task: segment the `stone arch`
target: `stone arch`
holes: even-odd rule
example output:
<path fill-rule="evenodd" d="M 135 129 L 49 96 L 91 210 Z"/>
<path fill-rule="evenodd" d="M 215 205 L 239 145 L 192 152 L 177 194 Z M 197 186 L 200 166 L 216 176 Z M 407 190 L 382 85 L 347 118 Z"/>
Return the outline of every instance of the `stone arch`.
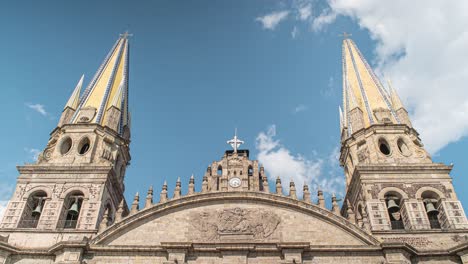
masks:
<path fill-rule="evenodd" d="M 89 243 L 93 244 L 102 245 L 108 244 L 126 234 L 135 234 L 134 230 L 157 220 L 170 214 L 183 212 L 186 210 L 191 210 L 217 204 L 224 208 L 228 205 L 238 205 L 240 200 L 244 204 L 250 204 L 267 208 L 272 207 L 300 214 L 308 218 L 328 224 L 334 230 L 340 230 L 361 243 L 368 245 L 379 245 L 378 240 L 344 218 L 336 215 L 331 212 L 316 205 L 310 204 L 287 197 L 278 195 L 260 192 L 243 193 L 235 192 L 212 192 L 210 193 L 200 193 L 193 195 L 171 200 L 167 202 L 157 204 L 147 209 L 144 209 L 135 214 L 128 216 L 120 221 L 115 223 L 99 234 Z M 151 228 L 151 230 L 159 230 L 156 228 Z"/>
<path fill-rule="evenodd" d="M 52 197 L 52 191 L 49 187 L 44 185 L 39 185 L 41 186 L 36 186 L 31 189 L 25 193 L 23 195 L 23 200 L 26 200 L 34 193 L 41 191 L 45 192 L 47 195 L 47 199 L 51 199 Z"/>
<path fill-rule="evenodd" d="M 419 188 L 416 192 L 415 197 L 415 198 L 420 199 L 422 199 L 422 194 L 427 191 L 433 192 L 434 193 L 438 195 L 439 199 L 444 199 L 446 198 L 444 194 L 440 191 L 435 188 L 427 186 Z"/>
<path fill-rule="evenodd" d="M 395 192 L 399 194 L 400 194 L 402 199 L 408 199 L 409 197 L 407 193 L 402 190 L 398 188 L 394 187 L 388 187 L 384 188 L 379 192 L 378 197 L 379 200 L 385 200 L 385 195 L 390 192 Z"/>
<path fill-rule="evenodd" d="M 66 189 L 66 190 L 62 192 L 59 198 L 61 199 L 65 199 L 70 193 L 77 191 L 82 192 L 84 196 L 84 200 L 88 200 L 90 196 L 89 194 L 89 190 L 87 188 L 80 186 L 72 186 Z"/>

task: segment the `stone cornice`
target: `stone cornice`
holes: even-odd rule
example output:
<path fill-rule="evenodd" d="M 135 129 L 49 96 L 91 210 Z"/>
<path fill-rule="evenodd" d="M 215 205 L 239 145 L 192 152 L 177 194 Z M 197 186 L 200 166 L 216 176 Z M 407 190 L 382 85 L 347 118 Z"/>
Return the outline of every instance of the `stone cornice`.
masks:
<path fill-rule="evenodd" d="M 315 205 L 280 195 L 257 192 L 223 192 L 199 193 L 192 195 L 188 195 L 178 199 L 173 199 L 164 203 L 156 204 L 151 207 L 138 212 L 125 218 L 120 222 L 114 224 L 98 235 L 89 243 L 94 244 L 100 244 L 105 243 L 106 239 L 111 238 L 113 235 L 124 232 L 125 228 L 130 228 L 153 215 L 164 213 L 165 211 L 190 205 L 199 205 L 205 202 L 231 201 L 238 204 L 241 200 L 260 202 L 277 206 L 285 207 L 289 209 L 295 209 L 307 213 L 338 227 L 348 232 L 368 245 L 378 245 L 379 241 L 342 217 L 338 216 L 327 210 L 319 207 Z"/>
<path fill-rule="evenodd" d="M 23 175 L 26 174 L 38 173 L 51 174 L 61 174 L 65 173 L 69 174 L 73 173 L 74 174 L 91 174 L 89 173 L 98 174 L 108 174 L 112 170 L 112 166 L 95 166 L 86 164 L 80 165 L 41 165 L 31 164 L 29 165 L 17 166 L 18 171 Z"/>

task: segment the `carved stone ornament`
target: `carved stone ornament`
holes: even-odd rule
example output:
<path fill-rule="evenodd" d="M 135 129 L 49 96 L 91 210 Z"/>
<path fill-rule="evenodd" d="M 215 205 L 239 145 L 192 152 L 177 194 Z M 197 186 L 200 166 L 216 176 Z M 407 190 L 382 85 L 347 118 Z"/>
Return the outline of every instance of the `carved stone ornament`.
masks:
<path fill-rule="evenodd" d="M 241 238 L 250 239 L 264 239 L 269 237 L 273 234 L 280 222 L 280 218 L 272 212 L 266 210 L 256 209 L 244 209 L 236 207 L 231 209 L 225 209 L 214 211 L 198 213 L 194 213 L 190 216 L 192 224 L 194 228 L 195 234 L 194 238 L 200 238 L 208 241 L 219 240 L 225 238 L 230 238 L 237 239 Z"/>
<path fill-rule="evenodd" d="M 92 107 L 87 107 L 82 109 L 81 109 L 79 113 L 78 122 L 81 123 L 87 123 L 91 121 L 94 117 L 96 113 L 96 108 Z"/>
<path fill-rule="evenodd" d="M 391 123 L 391 114 L 389 110 L 384 108 L 378 108 L 374 110 L 374 114 L 376 118 L 379 123 Z"/>
<path fill-rule="evenodd" d="M 54 137 L 50 138 L 48 143 L 45 149 L 39 154 L 37 159 L 38 163 L 46 162 L 50 160 L 51 157 L 55 147 L 57 144 L 60 134 L 56 134 Z"/>
<path fill-rule="evenodd" d="M 452 240 L 456 242 L 462 242 L 460 243 L 468 242 L 468 235 L 454 235 L 456 236 L 452 236 Z"/>
<path fill-rule="evenodd" d="M 357 155 L 359 163 L 369 163 L 369 152 L 367 146 L 366 146 L 361 149 L 358 150 Z"/>

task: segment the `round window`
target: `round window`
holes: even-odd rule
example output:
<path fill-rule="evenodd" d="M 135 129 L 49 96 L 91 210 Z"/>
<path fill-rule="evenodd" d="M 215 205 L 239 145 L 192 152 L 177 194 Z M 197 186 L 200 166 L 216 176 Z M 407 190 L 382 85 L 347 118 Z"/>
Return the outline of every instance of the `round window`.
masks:
<path fill-rule="evenodd" d="M 78 153 L 82 155 L 87 153 L 90 147 L 90 142 L 89 138 L 85 137 L 87 138 L 82 139 L 78 147 Z"/>
<path fill-rule="evenodd" d="M 390 155 L 391 151 L 390 153 L 390 148 L 386 140 L 382 139 L 380 139 L 379 142 L 379 150 L 380 150 L 382 154 L 386 155 Z"/>
<path fill-rule="evenodd" d="M 397 142 L 397 145 L 400 152 L 405 156 L 409 156 L 411 154 L 410 150 L 408 146 L 402 138 L 399 138 Z"/>
<path fill-rule="evenodd" d="M 70 151 L 72 145 L 72 141 L 70 137 L 66 137 L 68 138 L 63 139 L 61 144 L 60 145 L 60 149 L 59 147 L 60 154 L 64 155 Z"/>

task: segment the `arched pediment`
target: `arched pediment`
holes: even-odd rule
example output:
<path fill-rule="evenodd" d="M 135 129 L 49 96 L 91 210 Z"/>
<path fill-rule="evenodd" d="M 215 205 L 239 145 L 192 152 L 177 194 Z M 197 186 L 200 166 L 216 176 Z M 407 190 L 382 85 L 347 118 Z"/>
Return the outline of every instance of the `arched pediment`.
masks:
<path fill-rule="evenodd" d="M 379 245 L 379 241 L 342 217 L 338 216 L 327 210 L 320 207 L 287 197 L 259 192 L 213 192 L 215 193 L 196 194 L 154 205 L 135 214 L 127 217 L 111 226 L 94 238 L 90 244 L 114 246 L 158 246 L 164 243 L 194 243 L 215 242 L 219 243 L 237 241 L 262 242 L 302 242 L 314 245 L 348 245 L 352 246 L 367 245 Z"/>

